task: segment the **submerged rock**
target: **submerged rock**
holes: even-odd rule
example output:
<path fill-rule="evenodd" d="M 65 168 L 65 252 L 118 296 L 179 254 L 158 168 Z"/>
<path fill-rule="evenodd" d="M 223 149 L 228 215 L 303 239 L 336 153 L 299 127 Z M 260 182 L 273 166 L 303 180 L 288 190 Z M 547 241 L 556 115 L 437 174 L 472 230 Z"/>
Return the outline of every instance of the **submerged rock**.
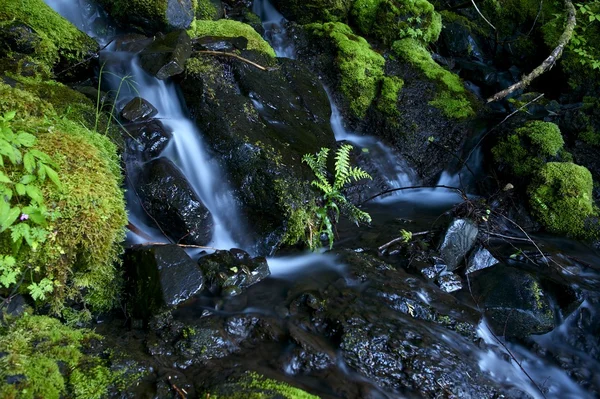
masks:
<path fill-rule="evenodd" d="M 211 239 L 213 222 L 208 210 L 203 204 L 181 171 L 167 158 L 162 157 L 153 160 L 144 165 L 137 178 L 136 190 L 144 209 L 165 233 L 175 241 L 188 244 L 203 245 L 207 244 Z"/>
<path fill-rule="evenodd" d="M 123 109 L 120 114 L 121 118 L 128 122 L 138 122 L 150 119 L 156 115 L 158 111 L 151 103 L 144 99 L 140 97 L 136 97 L 128 102 Z"/>
<path fill-rule="evenodd" d="M 440 287 L 443 291 L 448 293 L 460 290 L 463 288 L 461 277 L 453 273 L 447 273 L 442 275 L 437 278 L 437 282 Z"/>
<path fill-rule="evenodd" d="M 134 159 L 140 159 L 143 161 L 147 161 L 153 158 L 158 157 L 168 144 L 172 137 L 172 133 L 166 129 L 161 121 L 153 118 L 152 120 L 125 126 L 128 134 L 125 138 L 127 149 L 126 153 Z"/>
<path fill-rule="evenodd" d="M 185 63 L 191 54 L 192 50 L 191 41 L 188 33 L 184 30 L 180 30 L 169 33 L 163 37 L 157 39 L 140 53 L 140 63 L 143 69 L 159 79 L 163 80 L 183 72 L 185 67 Z"/>
<path fill-rule="evenodd" d="M 165 308 L 172 307 L 186 300 L 202 289 L 204 282 L 203 275 L 194 262 L 181 247 L 174 245 L 161 245 L 159 246 L 135 246 L 127 250 L 125 256 L 125 264 L 126 290 L 130 306 L 129 311 L 134 318 L 147 319 Z"/>
<path fill-rule="evenodd" d="M 441 256 L 444 260 L 447 266 L 448 271 L 455 271 L 465 259 L 467 254 L 473 246 L 477 237 L 478 229 L 475 223 L 467 219 L 455 219 L 448 228 L 440 246 L 440 250 Z"/>

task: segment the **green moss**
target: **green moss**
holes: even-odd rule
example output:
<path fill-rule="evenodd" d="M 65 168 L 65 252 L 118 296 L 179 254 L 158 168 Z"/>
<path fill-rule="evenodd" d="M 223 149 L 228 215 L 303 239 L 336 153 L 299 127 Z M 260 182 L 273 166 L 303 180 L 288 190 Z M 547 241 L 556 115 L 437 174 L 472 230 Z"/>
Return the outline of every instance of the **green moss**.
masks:
<path fill-rule="evenodd" d="M 438 83 L 440 91 L 430 103 L 432 105 L 442 110 L 447 117 L 457 119 L 463 119 L 474 115 L 473 109 L 461 80 L 457 75 L 445 69 L 434 61 L 428 51 L 417 41 L 413 39 L 405 39 L 394 42 L 392 49 L 404 60 L 420 70 L 427 78 Z"/>
<path fill-rule="evenodd" d="M 385 76 L 382 80 L 381 93 L 377 105 L 378 110 L 390 116 L 399 116 L 400 113 L 397 106 L 398 97 L 399 93 L 405 83 L 402 79 L 395 76 Z"/>
<path fill-rule="evenodd" d="M 590 238 L 590 230 L 586 229 L 586 219 L 597 214 L 593 205 L 592 194 L 593 182 L 591 174 L 585 167 L 570 163 L 549 162 L 539 169 L 528 189 L 529 200 L 533 213 L 548 231 L 575 237 Z"/>
<path fill-rule="evenodd" d="M 93 399 L 105 396 L 108 387 L 116 377 L 99 358 L 88 356 L 82 351 L 91 339 L 100 339 L 101 337 L 89 330 L 79 330 L 62 325 L 58 320 L 45 316 L 25 316 L 8 322 L 0 331 L 0 351 L 3 355 L 0 359 L 0 397 L 29 399 L 38 398 L 50 399 L 64 397 L 87 399 Z M 11 375 L 17 382 L 11 384 Z"/>
<path fill-rule="evenodd" d="M 495 161 L 504 164 L 508 167 L 518 176 L 527 176 L 532 174 L 550 160 L 555 160 L 563 148 L 564 142 L 560 131 L 557 125 L 553 123 L 540 121 L 530 121 L 500 142 L 492 149 Z M 562 161 L 567 154 L 560 153 Z"/>
<path fill-rule="evenodd" d="M 132 0 L 128 1 L 112 0 L 100 0 L 100 2 L 109 12 L 112 17 L 122 22 L 130 22 L 136 25 L 140 23 L 144 25 L 151 25 L 160 28 L 167 26 L 168 22 L 166 18 L 168 4 L 168 0 Z"/>
<path fill-rule="evenodd" d="M 275 2 L 276 7 L 288 18 L 301 24 L 306 24 L 318 22 L 345 22 L 353 2 L 353 0 L 279 0 Z"/>
<path fill-rule="evenodd" d="M 426 43 L 435 42 L 438 38 L 441 31 L 441 16 L 434 9 L 433 5 L 426 0 L 356 0 L 353 5 L 351 13 L 353 21 L 363 34 L 375 37 L 390 46 L 394 41 L 406 38 L 411 38 Z"/>
<path fill-rule="evenodd" d="M 219 15 L 219 11 L 213 3 L 209 0 L 197 0 L 195 16 L 199 20 L 214 20 L 218 19 Z"/>
<path fill-rule="evenodd" d="M 361 118 L 365 116 L 367 110 L 378 94 L 380 83 L 384 76 L 384 69 L 385 61 L 383 57 L 371 49 L 369 43 L 363 38 L 354 34 L 349 26 L 341 23 L 307 24 L 306 29 L 316 36 L 331 39 L 337 51 L 337 63 L 340 75 L 339 89 L 349 103 L 350 110 L 354 116 Z"/>
<path fill-rule="evenodd" d="M 212 390 L 204 394 L 208 397 L 215 399 L 267 399 L 271 398 L 298 399 L 319 399 L 319 397 L 308 393 L 300 389 L 291 386 L 285 383 L 270 379 L 253 372 L 246 372 L 242 377 L 223 384 Z"/>
<path fill-rule="evenodd" d="M 15 20 L 25 23 L 35 31 L 41 40 L 39 44 L 35 49 L 34 58 L 51 67 L 63 60 L 69 63 L 75 63 L 80 61 L 86 56 L 97 50 L 97 43 L 53 10 L 41 0 L 8 0 L 0 2 L 0 29 L 3 24 Z"/>
<path fill-rule="evenodd" d="M 276 55 L 272 48 L 251 26 L 237 21 L 224 19 L 216 21 L 203 21 L 197 20 L 193 22 L 188 32 L 192 39 L 204 36 L 217 36 L 234 38 L 242 36 L 248 40 L 247 50 L 255 50 L 274 58 Z"/>

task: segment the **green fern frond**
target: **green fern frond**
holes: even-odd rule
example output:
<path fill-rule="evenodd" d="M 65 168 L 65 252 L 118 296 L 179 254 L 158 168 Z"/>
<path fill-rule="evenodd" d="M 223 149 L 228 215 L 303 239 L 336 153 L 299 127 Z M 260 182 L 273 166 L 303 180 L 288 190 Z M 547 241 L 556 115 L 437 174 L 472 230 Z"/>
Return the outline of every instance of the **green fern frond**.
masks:
<path fill-rule="evenodd" d="M 350 152 L 353 147 L 348 144 L 343 144 L 338 150 L 336 154 L 335 161 L 335 180 L 333 185 L 334 189 L 339 190 L 348 182 L 349 171 L 351 170 L 350 163 Z"/>
<path fill-rule="evenodd" d="M 365 171 L 358 167 L 353 167 L 355 168 L 351 168 L 348 175 L 356 181 L 363 179 L 372 179 L 371 175 Z"/>
<path fill-rule="evenodd" d="M 330 184 L 327 180 L 313 180 L 310 184 L 320 189 L 326 195 L 332 192 L 334 190 L 333 189 Z"/>

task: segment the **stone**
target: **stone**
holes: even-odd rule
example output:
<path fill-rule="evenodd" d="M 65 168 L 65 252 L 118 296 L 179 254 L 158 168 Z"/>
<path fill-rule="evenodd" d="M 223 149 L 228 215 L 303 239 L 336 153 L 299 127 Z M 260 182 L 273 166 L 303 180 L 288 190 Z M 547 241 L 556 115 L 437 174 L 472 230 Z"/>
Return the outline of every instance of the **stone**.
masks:
<path fill-rule="evenodd" d="M 165 308 L 173 307 L 188 299 L 203 288 L 204 280 L 202 273 L 195 263 L 182 248 L 176 245 L 161 245 L 147 246 L 139 245 L 127 249 L 124 259 L 126 284 L 126 292 L 130 305 L 129 310 L 134 318 L 146 319 Z"/>
<path fill-rule="evenodd" d="M 139 159 L 146 161 L 158 157 L 168 144 L 172 137 L 172 133 L 166 129 L 161 121 L 153 118 L 152 120 L 126 125 L 125 128 L 128 134 L 124 135 L 127 148 L 126 153 L 134 159 Z"/>
<path fill-rule="evenodd" d="M 142 167 L 137 178 L 136 190 L 144 209 L 158 224 L 160 228 L 176 242 L 197 245 L 206 245 L 212 237 L 213 222 L 210 214 L 181 171 L 167 158 L 162 157 L 150 161 Z"/>
<path fill-rule="evenodd" d="M 136 97 L 128 102 L 123 109 L 120 114 L 121 118 L 127 122 L 138 122 L 150 119 L 151 118 L 158 114 L 158 110 L 148 101 L 140 97 Z"/>
<path fill-rule="evenodd" d="M 32 54 L 39 46 L 41 41 L 39 37 L 31 27 L 19 21 L 12 21 L 2 26 L 0 33 L 0 53 L 4 53 L 6 51 L 13 51 L 24 54 Z"/>
<path fill-rule="evenodd" d="M 500 262 L 486 249 L 481 247 L 471 253 L 468 260 L 466 274 L 472 273 L 479 270 L 493 266 Z"/>
<path fill-rule="evenodd" d="M 439 286 L 443 291 L 448 293 L 460 290 L 463 288 L 461 277 L 453 273 L 445 273 L 437 278 L 437 282 Z"/>
<path fill-rule="evenodd" d="M 440 246 L 440 253 L 447 266 L 447 271 L 453 271 L 457 269 L 473 246 L 477 237 L 478 229 L 475 223 L 467 219 L 455 219 L 448 228 Z"/>
<path fill-rule="evenodd" d="M 438 257 L 434 257 L 433 260 L 434 264 L 431 266 L 425 267 L 420 270 L 423 275 L 429 280 L 434 280 L 443 272 L 447 270 L 447 266 L 442 259 Z"/>
<path fill-rule="evenodd" d="M 140 53 L 140 63 L 143 69 L 159 79 L 163 80 L 184 72 L 186 60 L 190 57 L 192 50 L 191 40 L 188 34 L 185 30 L 178 30 L 170 33 L 160 38 L 156 39 Z"/>

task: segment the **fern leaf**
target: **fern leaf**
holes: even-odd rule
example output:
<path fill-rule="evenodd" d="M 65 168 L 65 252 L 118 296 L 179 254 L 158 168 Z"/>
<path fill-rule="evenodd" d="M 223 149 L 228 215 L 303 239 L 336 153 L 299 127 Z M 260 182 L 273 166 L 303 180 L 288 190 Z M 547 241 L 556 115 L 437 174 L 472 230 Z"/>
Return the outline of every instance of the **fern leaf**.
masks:
<path fill-rule="evenodd" d="M 336 154 L 335 161 L 335 172 L 334 189 L 339 190 L 348 182 L 348 175 L 351 168 L 349 156 L 351 151 L 353 147 L 348 144 L 343 144 L 338 150 Z"/>

